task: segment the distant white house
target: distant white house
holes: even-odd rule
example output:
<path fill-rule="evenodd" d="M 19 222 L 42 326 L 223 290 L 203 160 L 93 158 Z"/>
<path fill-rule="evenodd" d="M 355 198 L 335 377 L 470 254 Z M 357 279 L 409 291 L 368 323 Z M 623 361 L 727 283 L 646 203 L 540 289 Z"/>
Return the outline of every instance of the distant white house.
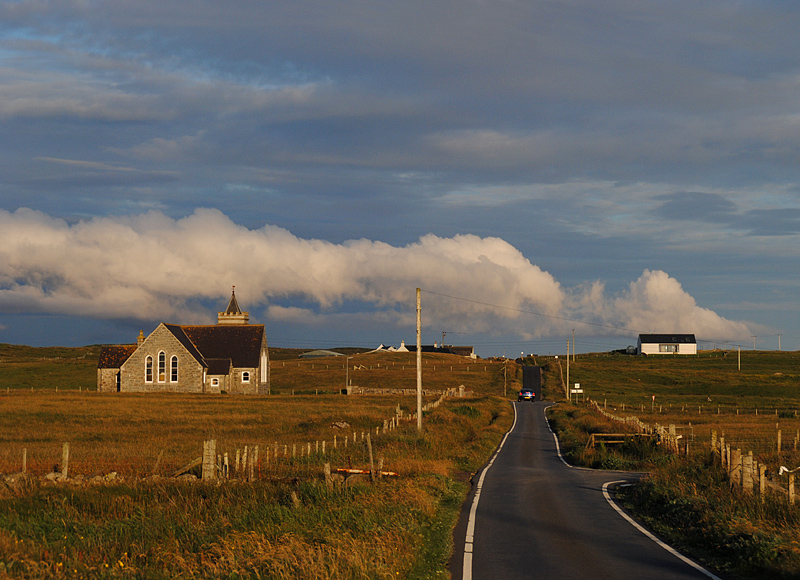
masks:
<path fill-rule="evenodd" d="M 667 355 L 671 354 L 690 355 L 697 355 L 697 346 L 696 339 L 694 334 L 640 334 L 638 338 L 637 350 L 637 354 L 642 355 Z"/>

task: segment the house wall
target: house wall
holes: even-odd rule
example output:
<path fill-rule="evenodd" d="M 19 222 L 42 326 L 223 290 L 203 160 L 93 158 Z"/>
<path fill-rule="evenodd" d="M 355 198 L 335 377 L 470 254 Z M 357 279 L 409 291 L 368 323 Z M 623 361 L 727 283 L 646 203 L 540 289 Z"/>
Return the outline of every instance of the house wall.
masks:
<path fill-rule="evenodd" d="M 203 379 L 203 367 L 169 331 L 162 324 L 149 336 L 121 367 L 121 392 L 174 392 L 197 393 L 203 392 L 204 388 Z M 160 351 L 164 351 L 166 355 L 166 374 L 164 382 L 158 382 L 158 355 Z M 153 357 L 153 383 L 145 382 L 145 358 L 149 355 Z M 171 382 L 170 369 L 170 359 L 174 355 L 178 356 L 178 382 Z"/>
<path fill-rule="evenodd" d="M 662 351 L 660 343 L 641 343 L 639 350 L 639 354 L 656 355 L 666 355 L 679 354 L 684 355 L 697 354 L 696 343 L 681 343 L 669 344 L 669 346 L 674 346 L 676 351 Z"/>
<path fill-rule="evenodd" d="M 234 367 L 229 385 L 229 392 L 233 394 L 259 394 L 259 367 L 255 368 L 235 368 Z M 243 372 L 249 372 L 250 378 L 248 383 L 243 382 Z"/>
<path fill-rule="evenodd" d="M 258 387 L 257 394 L 270 394 L 270 377 L 271 365 L 269 359 L 269 354 L 266 336 L 264 332 L 261 349 L 261 358 L 259 370 L 259 373 L 256 377 Z"/>
<path fill-rule="evenodd" d="M 121 370 L 117 368 L 99 368 L 97 371 L 97 388 L 98 392 L 117 392 L 117 375 Z"/>
<path fill-rule="evenodd" d="M 218 394 L 223 391 L 228 392 L 228 379 L 227 375 L 206 375 L 206 382 L 204 392 Z M 217 382 L 216 386 L 213 384 L 215 379 Z"/>

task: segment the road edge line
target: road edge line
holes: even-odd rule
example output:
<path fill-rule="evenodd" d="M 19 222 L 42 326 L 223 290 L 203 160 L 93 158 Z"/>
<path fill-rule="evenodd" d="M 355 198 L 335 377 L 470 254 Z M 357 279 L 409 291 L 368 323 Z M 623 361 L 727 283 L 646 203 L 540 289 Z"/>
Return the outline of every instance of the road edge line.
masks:
<path fill-rule="evenodd" d="M 608 491 L 608 486 L 627 482 L 627 480 L 618 480 L 604 483 L 602 489 L 603 494 L 608 503 L 629 523 L 647 537 L 661 547 L 682 561 L 713 580 L 722 580 L 722 579 L 682 554 L 672 547 L 661 540 L 652 533 L 637 522 L 618 506 Z"/>
<path fill-rule="evenodd" d="M 514 410 L 514 420 L 512 426 L 503 438 L 500 444 L 491 459 L 483 470 L 477 484 L 470 511 L 465 539 L 463 565 L 462 566 L 462 580 L 472 580 L 472 559 L 475 524 L 475 517 L 485 476 L 503 447 L 510 433 L 514 430 L 517 420 L 517 413 L 516 404 L 512 401 L 512 407 Z"/>

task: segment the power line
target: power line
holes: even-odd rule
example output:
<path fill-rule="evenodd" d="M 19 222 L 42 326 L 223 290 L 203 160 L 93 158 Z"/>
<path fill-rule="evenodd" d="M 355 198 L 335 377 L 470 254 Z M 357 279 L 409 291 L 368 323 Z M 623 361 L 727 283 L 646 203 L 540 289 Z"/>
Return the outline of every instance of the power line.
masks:
<path fill-rule="evenodd" d="M 640 330 L 606 324 L 590 322 L 558 316 L 550 315 L 535 311 L 508 307 L 485 302 L 448 295 L 426 290 L 421 291 L 429 294 L 452 299 L 480 305 L 516 312 L 530 314 L 553 319 L 569 322 L 577 323 L 604 328 L 611 328 L 617 330 L 621 330 L 642 335 L 644 332 Z"/>

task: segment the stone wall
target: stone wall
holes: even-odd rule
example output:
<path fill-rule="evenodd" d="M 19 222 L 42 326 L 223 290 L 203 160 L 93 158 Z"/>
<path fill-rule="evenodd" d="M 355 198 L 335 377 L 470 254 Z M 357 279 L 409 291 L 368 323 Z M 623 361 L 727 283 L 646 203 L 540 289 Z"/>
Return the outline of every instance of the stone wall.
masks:
<path fill-rule="evenodd" d="M 101 368 L 97 370 L 97 388 L 98 392 L 117 392 L 117 375 L 120 369 L 112 368 Z"/>
<path fill-rule="evenodd" d="M 143 343 L 120 368 L 121 376 L 121 392 L 173 392 L 196 393 L 204 392 L 203 377 L 203 367 L 165 327 L 159 326 Z M 158 371 L 158 355 L 161 350 L 166 353 L 166 375 L 163 382 L 159 382 Z M 149 355 L 153 357 L 153 382 L 145 382 L 145 358 Z M 178 356 L 178 382 L 170 382 L 170 361 L 172 356 Z"/>

